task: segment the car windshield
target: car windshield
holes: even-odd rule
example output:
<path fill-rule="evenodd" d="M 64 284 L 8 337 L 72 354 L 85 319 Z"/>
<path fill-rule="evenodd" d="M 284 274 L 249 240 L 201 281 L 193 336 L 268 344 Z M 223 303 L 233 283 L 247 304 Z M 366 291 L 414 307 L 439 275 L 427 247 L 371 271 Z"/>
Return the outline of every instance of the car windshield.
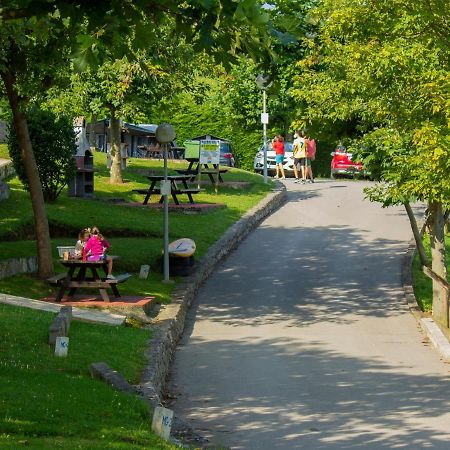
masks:
<path fill-rule="evenodd" d="M 228 143 L 221 143 L 220 146 L 220 153 L 222 154 L 227 153 L 231 153 L 231 145 Z"/>

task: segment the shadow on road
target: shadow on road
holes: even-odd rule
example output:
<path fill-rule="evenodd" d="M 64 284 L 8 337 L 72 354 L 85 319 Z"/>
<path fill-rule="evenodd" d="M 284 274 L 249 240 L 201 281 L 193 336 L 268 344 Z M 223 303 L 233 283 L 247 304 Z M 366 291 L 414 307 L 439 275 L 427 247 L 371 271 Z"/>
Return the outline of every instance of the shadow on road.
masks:
<path fill-rule="evenodd" d="M 259 252 L 257 261 L 251 252 L 245 253 L 245 247 L 249 242 L 243 244 L 239 259 L 230 256 L 225 270 L 219 270 L 211 278 L 212 283 L 229 285 L 229 289 L 218 289 L 212 302 L 201 299 L 203 314 L 214 316 L 214 320 L 232 324 L 241 325 L 244 318 L 246 324 L 259 325 L 268 321 L 290 320 L 293 326 L 304 326 L 323 321 L 345 322 L 347 313 L 381 317 L 390 316 L 398 312 L 401 296 L 398 291 L 399 279 L 393 286 L 392 273 L 400 275 L 400 268 L 398 264 L 398 253 L 404 252 L 404 243 L 385 239 L 369 242 L 364 239 L 364 230 L 356 230 L 345 227 L 331 226 L 326 228 L 271 229 L 260 229 L 257 236 Z M 195 316 L 197 307 L 194 303 L 190 313 Z"/>
<path fill-rule="evenodd" d="M 376 361 L 325 351 L 319 343 L 297 348 L 293 358 L 290 339 L 267 339 L 254 344 L 223 341 L 191 343 L 193 353 L 209 353 L 222 368 L 229 359 L 229 371 L 216 372 L 213 366 L 198 366 L 195 371 L 199 379 L 214 378 L 214 384 L 204 386 L 198 391 L 187 394 L 192 418 L 198 415 L 202 418 L 197 430 L 206 435 L 214 433 L 216 440 L 229 444 L 228 434 L 235 439 L 232 448 L 261 449 L 380 449 L 407 448 L 447 449 L 450 434 L 444 414 L 450 407 L 450 401 L 446 393 L 450 379 L 437 376 L 403 374 L 400 367 L 393 367 Z M 233 390 L 225 397 L 219 393 L 223 382 L 235 384 Z M 255 371 L 239 371 L 240 364 L 244 365 L 250 360 L 254 362 Z M 284 386 L 292 387 L 293 382 L 298 385 L 294 393 Z M 236 423 L 242 424 L 234 429 Z"/>

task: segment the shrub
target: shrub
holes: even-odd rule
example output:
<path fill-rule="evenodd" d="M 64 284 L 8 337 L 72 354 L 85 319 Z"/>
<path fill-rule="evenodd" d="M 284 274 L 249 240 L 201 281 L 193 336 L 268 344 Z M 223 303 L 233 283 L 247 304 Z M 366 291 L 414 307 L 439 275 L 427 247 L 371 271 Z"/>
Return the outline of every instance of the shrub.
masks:
<path fill-rule="evenodd" d="M 35 109 L 31 109 L 27 115 L 29 134 L 38 169 L 45 202 L 52 202 L 56 200 L 62 190 L 75 175 L 76 166 L 73 156 L 76 151 L 75 136 L 72 120 L 66 117 L 57 118 L 52 112 Z M 8 142 L 10 157 L 12 158 L 15 170 L 26 189 L 30 190 L 28 180 L 22 161 L 21 152 L 13 124 L 10 122 Z"/>

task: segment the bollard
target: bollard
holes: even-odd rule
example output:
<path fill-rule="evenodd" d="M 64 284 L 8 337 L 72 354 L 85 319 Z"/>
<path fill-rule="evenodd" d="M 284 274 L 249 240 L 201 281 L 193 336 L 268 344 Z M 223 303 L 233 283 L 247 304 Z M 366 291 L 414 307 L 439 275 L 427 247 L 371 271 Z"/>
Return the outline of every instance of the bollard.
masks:
<path fill-rule="evenodd" d="M 142 265 L 140 269 L 139 279 L 147 279 L 150 272 L 150 266 L 148 265 Z"/>

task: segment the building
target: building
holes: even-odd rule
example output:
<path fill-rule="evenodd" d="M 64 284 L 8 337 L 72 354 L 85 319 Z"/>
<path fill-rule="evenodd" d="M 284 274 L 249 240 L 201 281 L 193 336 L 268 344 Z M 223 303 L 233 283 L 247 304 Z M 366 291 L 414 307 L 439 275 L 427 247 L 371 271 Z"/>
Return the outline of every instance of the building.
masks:
<path fill-rule="evenodd" d="M 158 125 L 152 124 L 147 124 L 139 125 L 121 122 L 121 143 L 124 144 L 126 151 L 127 157 L 140 157 L 141 153 L 138 147 L 145 146 L 149 146 L 156 143 L 156 137 L 155 132 Z M 110 140 L 109 119 L 103 119 L 95 123 L 95 147 L 101 151 L 108 152 L 110 147 Z M 87 134 L 90 142 L 91 124 L 89 124 L 87 128 Z"/>

